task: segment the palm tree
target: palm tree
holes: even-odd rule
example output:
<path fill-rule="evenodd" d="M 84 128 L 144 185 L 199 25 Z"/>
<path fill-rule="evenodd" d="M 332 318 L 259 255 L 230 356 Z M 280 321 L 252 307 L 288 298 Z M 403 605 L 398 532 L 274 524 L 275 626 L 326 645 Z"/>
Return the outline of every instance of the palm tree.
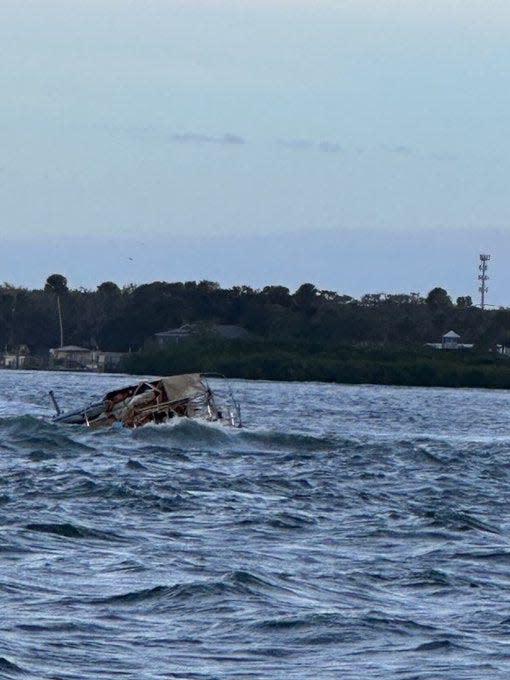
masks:
<path fill-rule="evenodd" d="M 46 281 L 44 289 L 45 292 L 53 292 L 56 294 L 59 323 L 60 333 L 60 347 L 63 347 L 64 343 L 63 323 L 60 296 L 64 294 L 68 291 L 67 281 L 66 277 L 60 274 L 51 274 Z"/>

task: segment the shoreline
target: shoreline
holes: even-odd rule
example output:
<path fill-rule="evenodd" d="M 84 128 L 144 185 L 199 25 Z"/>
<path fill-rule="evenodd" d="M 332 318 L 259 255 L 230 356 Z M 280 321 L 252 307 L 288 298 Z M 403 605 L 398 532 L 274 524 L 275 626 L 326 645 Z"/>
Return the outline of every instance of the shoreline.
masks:
<path fill-rule="evenodd" d="M 392 348 L 366 348 L 342 347 L 325 349 L 307 345 L 263 343 L 220 343 L 212 344 L 190 343 L 186 346 L 164 351 L 150 348 L 129 357 L 122 365 L 122 371 L 137 375 L 168 375 L 187 372 L 220 373 L 231 379 L 239 379 L 335 383 L 342 384 L 360 384 L 426 387 L 510 389 L 510 361 L 493 353 L 478 353 L 471 351 L 399 350 Z"/>

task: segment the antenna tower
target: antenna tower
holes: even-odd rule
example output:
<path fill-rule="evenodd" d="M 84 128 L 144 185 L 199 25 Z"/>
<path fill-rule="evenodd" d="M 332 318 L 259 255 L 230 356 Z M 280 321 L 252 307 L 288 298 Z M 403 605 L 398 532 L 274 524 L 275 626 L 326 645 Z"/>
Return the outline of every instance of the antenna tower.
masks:
<path fill-rule="evenodd" d="M 488 264 L 491 257 L 489 254 L 480 254 L 479 258 L 480 262 L 479 269 L 481 273 L 477 276 L 481 284 L 478 289 L 481 295 L 480 306 L 482 310 L 485 308 L 485 295 L 488 291 L 488 288 L 486 284 L 489 278 L 487 274 Z"/>

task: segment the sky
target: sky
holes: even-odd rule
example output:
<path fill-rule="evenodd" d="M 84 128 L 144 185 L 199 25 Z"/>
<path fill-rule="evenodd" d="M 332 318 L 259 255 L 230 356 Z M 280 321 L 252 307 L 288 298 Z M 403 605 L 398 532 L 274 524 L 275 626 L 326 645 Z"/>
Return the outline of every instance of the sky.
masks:
<path fill-rule="evenodd" d="M 422 292 L 440 284 L 452 294 L 477 296 L 478 254 L 491 253 L 488 303 L 510 306 L 510 191 L 510 2 L 503 0 L 136 0 L 0 0 L 0 216 L 3 234 L 0 256 L 0 281 L 40 288 L 50 273 L 64 273 L 72 288 L 91 288 L 108 279 L 121 284 L 165 280 L 214 280 L 225 286 L 282 284 L 294 289 L 304 281 L 354 296 L 369 292 Z"/>

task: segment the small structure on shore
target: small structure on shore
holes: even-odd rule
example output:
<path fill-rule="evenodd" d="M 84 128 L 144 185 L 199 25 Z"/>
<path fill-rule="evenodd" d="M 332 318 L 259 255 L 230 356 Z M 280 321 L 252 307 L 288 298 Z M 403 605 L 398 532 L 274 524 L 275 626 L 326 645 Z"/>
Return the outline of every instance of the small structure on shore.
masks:
<path fill-rule="evenodd" d="M 114 370 L 118 367 L 124 353 L 95 350 L 74 345 L 68 345 L 57 348 L 53 348 L 49 350 L 49 368 L 55 370 L 63 369 L 66 370 L 78 370 L 102 372 Z"/>
<path fill-rule="evenodd" d="M 470 343 L 460 343 L 461 336 L 453 330 L 450 330 L 441 337 L 441 342 L 437 343 L 426 343 L 426 345 L 435 349 L 447 350 L 473 349 L 474 344 Z"/>
<path fill-rule="evenodd" d="M 249 339 L 252 335 L 241 326 L 224 324 L 184 324 L 179 327 L 156 333 L 154 337 L 157 345 L 162 346 L 174 345 L 201 335 L 207 335 L 220 337 L 227 340 L 236 340 Z"/>
<path fill-rule="evenodd" d="M 27 345 L 22 344 L 10 350 L 6 349 L 0 356 L 0 367 L 6 369 L 22 369 L 27 368 L 30 358 L 30 350 Z"/>

